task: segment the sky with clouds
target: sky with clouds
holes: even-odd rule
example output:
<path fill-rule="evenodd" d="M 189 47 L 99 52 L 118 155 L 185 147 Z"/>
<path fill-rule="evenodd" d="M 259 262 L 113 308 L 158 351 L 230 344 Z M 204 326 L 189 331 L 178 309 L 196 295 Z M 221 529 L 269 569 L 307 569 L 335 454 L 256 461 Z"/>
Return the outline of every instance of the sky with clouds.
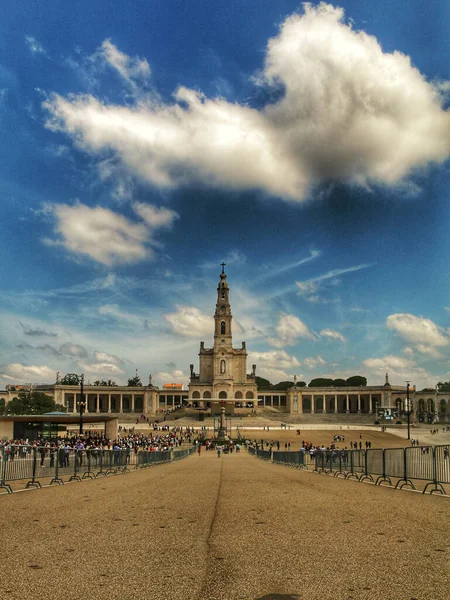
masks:
<path fill-rule="evenodd" d="M 343 0 L 340 4 L 231 0 L 202 1 L 94 0 L 66 3 L 5 0 L 0 9 L 0 216 L 1 221 L 0 388 L 9 383 L 54 382 L 56 371 L 84 373 L 89 381 L 101 378 L 125 383 L 138 369 L 143 381 L 188 383 L 189 363 L 197 369 L 199 341 L 212 345 L 214 308 L 221 261 L 225 262 L 231 294 L 235 346 L 246 340 L 250 364 L 257 363 L 257 373 L 275 383 L 284 379 L 365 375 L 371 384 L 382 384 L 387 370 L 393 384 L 408 380 L 422 388 L 450 378 L 449 190 L 450 186 L 450 5 L 444 3 Z"/>

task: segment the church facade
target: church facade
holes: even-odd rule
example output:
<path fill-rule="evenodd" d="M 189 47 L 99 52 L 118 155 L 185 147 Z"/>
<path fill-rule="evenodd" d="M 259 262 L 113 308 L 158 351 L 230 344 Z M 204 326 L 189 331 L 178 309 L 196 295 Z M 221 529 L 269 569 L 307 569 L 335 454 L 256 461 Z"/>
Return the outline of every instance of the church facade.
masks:
<path fill-rule="evenodd" d="M 240 348 L 233 348 L 232 331 L 232 316 L 227 278 L 224 269 L 224 263 L 222 263 L 222 270 L 217 290 L 217 298 L 214 317 L 214 340 L 212 348 L 205 348 L 204 341 L 200 342 L 199 359 L 199 373 L 194 373 L 194 365 L 190 364 L 189 400 L 205 402 L 211 407 L 213 412 L 217 412 L 217 404 L 225 402 L 230 410 L 230 404 L 255 401 L 257 397 L 256 374 L 256 365 L 253 365 L 251 374 L 247 374 L 247 352 L 245 340 Z"/>

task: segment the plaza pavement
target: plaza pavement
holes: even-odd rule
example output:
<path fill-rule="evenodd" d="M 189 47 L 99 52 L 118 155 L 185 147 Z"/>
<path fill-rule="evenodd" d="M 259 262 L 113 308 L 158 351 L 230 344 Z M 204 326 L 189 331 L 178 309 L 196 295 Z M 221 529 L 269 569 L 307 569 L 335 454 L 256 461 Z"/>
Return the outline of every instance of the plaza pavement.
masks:
<path fill-rule="evenodd" d="M 0 538 L 3 554 L 0 596 L 12 599 L 97 599 L 214 600 L 255 599 L 348 600 L 448 600 L 450 585 L 449 499 L 337 479 L 269 464 L 243 453 L 217 457 L 215 453 L 203 451 L 200 456 L 129 474 L 0 496 L 1 523 Z"/>

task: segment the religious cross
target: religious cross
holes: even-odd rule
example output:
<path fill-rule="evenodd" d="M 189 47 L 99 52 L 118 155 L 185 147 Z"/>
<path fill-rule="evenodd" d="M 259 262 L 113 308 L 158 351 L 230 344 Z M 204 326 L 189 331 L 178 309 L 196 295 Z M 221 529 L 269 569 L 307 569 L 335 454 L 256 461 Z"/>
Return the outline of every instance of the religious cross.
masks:
<path fill-rule="evenodd" d="M 227 263 L 222 262 L 221 264 L 222 268 L 222 274 L 224 274 L 224 268 L 226 264 Z"/>

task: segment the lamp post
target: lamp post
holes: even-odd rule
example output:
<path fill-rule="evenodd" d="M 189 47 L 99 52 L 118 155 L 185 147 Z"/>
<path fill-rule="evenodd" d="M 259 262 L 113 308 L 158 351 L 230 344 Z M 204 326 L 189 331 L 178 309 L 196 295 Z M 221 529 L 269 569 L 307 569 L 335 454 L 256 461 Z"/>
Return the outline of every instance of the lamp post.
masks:
<path fill-rule="evenodd" d="M 410 389 L 410 381 L 406 381 L 407 387 L 407 391 L 406 389 L 407 395 L 406 401 L 407 405 L 406 407 L 407 409 L 407 439 L 410 440 L 410 420 L 411 410 L 409 393 Z"/>
<path fill-rule="evenodd" d="M 80 393 L 79 412 L 80 416 L 79 427 L 79 435 L 81 436 L 83 433 L 83 413 L 86 406 L 86 404 L 84 400 L 84 374 L 81 375 L 80 388 Z"/>

